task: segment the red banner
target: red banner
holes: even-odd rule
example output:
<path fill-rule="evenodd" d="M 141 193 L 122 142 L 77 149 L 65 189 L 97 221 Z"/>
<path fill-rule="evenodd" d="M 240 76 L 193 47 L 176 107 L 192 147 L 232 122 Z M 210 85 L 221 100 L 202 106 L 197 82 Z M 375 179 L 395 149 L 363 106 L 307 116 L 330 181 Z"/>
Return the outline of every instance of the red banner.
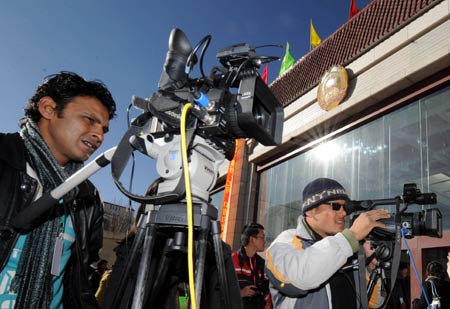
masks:
<path fill-rule="evenodd" d="M 235 151 L 233 159 L 230 161 L 228 169 L 226 181 L 224 190 L 224 194 L 221 213 L 221 217 L 220 221 L 222 238 L 223 238 L 223 233 L 225 232 L 226 228 L 227 218 L 229 214 L 229 210 L 231 195 L 233 178 L 234 174 L 235 161 L 238 147 L 239 143 L 239 139 L 236 139 Z"/>

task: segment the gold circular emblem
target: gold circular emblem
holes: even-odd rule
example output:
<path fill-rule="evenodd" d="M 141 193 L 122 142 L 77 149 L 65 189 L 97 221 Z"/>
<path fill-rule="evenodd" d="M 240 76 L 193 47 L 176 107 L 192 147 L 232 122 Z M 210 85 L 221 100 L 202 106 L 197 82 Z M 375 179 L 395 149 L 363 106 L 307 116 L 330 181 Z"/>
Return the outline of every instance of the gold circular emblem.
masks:
<path fill-rule="evenodd" d="M 340 65 L 334 65 L 324 74 L 320 82 L 318 87 L 317 100 L 320 107 L 324 110 L 328 111 L 336 107 L 342 102 L 346 95 L 348 87 L 348 77 L 346 69 Z"/>

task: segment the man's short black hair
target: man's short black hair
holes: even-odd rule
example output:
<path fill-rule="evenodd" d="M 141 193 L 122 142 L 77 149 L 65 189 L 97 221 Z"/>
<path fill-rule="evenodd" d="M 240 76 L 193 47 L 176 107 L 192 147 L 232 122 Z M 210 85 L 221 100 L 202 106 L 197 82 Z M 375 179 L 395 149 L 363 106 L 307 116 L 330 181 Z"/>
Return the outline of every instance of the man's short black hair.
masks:
<path fill-rule="evenodd" d="M 66 71 L 59 72 L 61 73 L 47 76 L 44 80 L 38 87 L 35 93 L 28 103 L 25 109 L 25 115 L 36 122 L 42 117 L 38 109 L 39 102 L 43 97 L 48 96 L 52 98 L 57 104 L 56 109 L 59 115 L 64 108 L 74 97 L 83 96 L 96 98 L 107 108 L 109 115 L 109 119 L 115 118 L 116 104 L 111 94 L 105 85 L 100 81 L 96 80 L 92 81 L 88 81 L 75 73 Z"/>
<path fill-rule="evenodd" d="M 426 269 L 427 273 L 431 275 L 436 277 L 443 278 L 445 269 L 441 262 L 436 261 L 432 261 L 427 265 Z"/>
<path fill-rule="evenodd" d="M 260 229 L 264 230 L 264 227 L 260 224 L 253 222 L 244 226 L 241 236 L 241 242 L 243 246 L 246 246 L 249 242 L 249 238 L 252 237 L 256 237 L 258 234 Z"/>

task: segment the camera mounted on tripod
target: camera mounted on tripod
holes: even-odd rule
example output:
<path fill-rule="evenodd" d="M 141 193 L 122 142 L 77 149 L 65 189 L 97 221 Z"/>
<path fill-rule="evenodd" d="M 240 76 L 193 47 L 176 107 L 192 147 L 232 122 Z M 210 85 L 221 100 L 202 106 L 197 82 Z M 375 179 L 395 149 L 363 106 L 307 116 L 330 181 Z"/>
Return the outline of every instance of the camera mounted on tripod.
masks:
<path fill-rule="evenodd" d="M 234 138 L 253 138 L 264 145 L 275 145 L 281 143 L 283 119 L 283 111 L 282 106 L 258 74 L 258 70 L 261 64 L 279 59 L 273 56 L 260 56 L 256 54 L 255 48 L 245 43 L 230 46 L 222 49 L 216 54 L 223 67 L 213 67 L 209 76 L 205 76 L 203 69 L 203 56 L 211 37 L 205 36 L 193 50 L 190 46 L 189 41 L 181 30 L 173 29 L 169 39 L 169 49 L 158 86 L 159 90 L 147 99 L 133 101 L 136 107 L 140 108 L 145 112 L 149 112 L 160 120 L 167 129 L 179 128 L 179 122 L 182 106 L 189 102 L 195 102 L 193 117 L 197 123 L 191 122 L 192 126 L 196 125 L 197 134 L 210 141 L 216 147 L 222 151 L 228 159 L 232 158 L 234 151 Z M 203 43 L 205 45 L 200 58 L 200 69 L 202 76 L 198 78 L 188 78 L 197 60 L 195 53 Z M 238 88 L 238 92 L 234 94 L 230 92 L 230 88 Z"/>
<path fill-rule="evenodd" d="M 218 168 L 225 158 L 232 160 L 235 149 L 235 138 L 253 138 L 264 145 L 275 145 L 281 143 L 284 114 L 282 106 L 258 74 L 260 64 L 278 59 L 278 57 L 257 56 L 254 47 L 247 44 L 238 44 L 220 50 L 217 56 L 223 66 L 214 67 L 207 77 L 203 72 L 203 57 L 211 39 L 208 34 L 193 49 L 184 33 L 177 28 L 170 33 L 169 47 L 157 91 L 149 98 L 133 97 L 133 105 L 143 111 L 132 123 L 120 142 L 111 161 L 113 178 L 119 190 L 131 199 L 145 205 L 145 211 L 139 221 L 136 235 L 130 251 L 126 269 L 121 274 L 119 288 L 111 303 L 122 309 L 122 302 L 133 304 L 132 308 L 141 308 L 143 304 L 157 308 L 173 304 L 174 298 L 172 292 L 177 285 L 189 281 L 190 300 L 194 308 L 198 298 L 201 307 L 239 308 L 241 303 L 237 281 L 231 259 L 231 248 L 220 240 L 220 224 L 217 220 L 217 209 L 209 203 L 209 191 L 214 187 L 218 174 Z M 129 158 L 135 149 L 156 160 L 156 169 L 159 176 L 156 188 L 150 195 L 142 196 L 133 194 L 124 189 L 119 179 Z M 131 265 L 135 265 L 138 259 L 139 270 L 132 297 L 122 297 L 131 277 Z M 198 62 L 200 67 L 201 77 L 191 79 L 189 75 Z M 174 267 L 195 256 L 195 260 L 186 267 Z M 203 46 L 199 59 L 195 53 Z M 236 93 L 231 92 L 230 88 L 238 88 Z M 191 188 L 192 194 L 187 194 L 187 188 Z"/>
<path fill-rule="evenodd" d="M 222 65 L 212 68 L 208 76 L 204 75 L 203 65 L 204 55 L 211 39 L 209 35 L 205 36 L 193 49 L 185 34 L 179 29 L 172 29 L 169 40 L 169 48 L 158 85 L 158 91 L 148 98 L 133 97 L 133 105 L 144 112 L 135 119 L 120 143 L 112 161 L 112 174 L 117 186 L 127 196 L 137 202 L 164 203 L 180 200 L 184 195 L 184 183 L 180 173 L 181 161 L 179 154 L 174 154 L 179 147 L 180 121 L 182 108 L 189 102 L 193 105 L 187 120 L 188 136 L 191 153 L 198 152 L 200 177 L 191 177 L 198 181 L 202 179 L 210 179 L 199 184 L 196 196 L 204 200 L 208 200 L 208 192 L 214 186 L 220 164 L 225 158 L 229 160 L 233 158 L 236 138 L 252 138 L 266 146 L 281 144 L 284 113 L 281 104 L 259 75 L 258 70 L 261 64 L 280 59 L 274 56 L 261 56 L 256 53 L 256 48 L 244 43 L 234 45 L 221 49 L 216 55 Z M 126 190 L 118 180 L 131 154 L 135 149 L 157 160 L 157 172 L 164 179 L 156 196 L 146 197 L 132 194 Z M 190 74 L 198 61 L 201 74 L 199 78 L 190 78 Z M 199 60 L 195 53 L 203 46 Z M 230 88 L 238 88 L 236 93 L 231 92 Z"/>

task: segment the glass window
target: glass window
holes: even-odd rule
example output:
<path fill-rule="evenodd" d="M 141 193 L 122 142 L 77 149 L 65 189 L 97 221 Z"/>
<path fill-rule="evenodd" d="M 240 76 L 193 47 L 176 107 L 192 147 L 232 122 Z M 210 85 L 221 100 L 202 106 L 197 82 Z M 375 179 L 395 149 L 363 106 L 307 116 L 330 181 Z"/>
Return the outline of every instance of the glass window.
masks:
<path fill-rule="evenodd" d="M 259 222 L 264 217 L 268 244 L 284 229 L 295 228 L 298 217 L 301 213 L 302 192 L 305 185 L 315 178 L 324 177 L 336 179 L 346 188 L 353 200 L 391 199 L 403 194 L 403 185 L 409 183 L 416 183 L 422 193 L 433 192 L 437 195 L 438 205 L 409 205 L 407 212 L 417 212 L 425 208 L 439 207 L 444 218 L 450 216 L 450 86 L 439 91 L 325 143 L 261 173 L 258 198 Z M 450 220 L 443 220 L 445 229 L 450 229 Z"/>

